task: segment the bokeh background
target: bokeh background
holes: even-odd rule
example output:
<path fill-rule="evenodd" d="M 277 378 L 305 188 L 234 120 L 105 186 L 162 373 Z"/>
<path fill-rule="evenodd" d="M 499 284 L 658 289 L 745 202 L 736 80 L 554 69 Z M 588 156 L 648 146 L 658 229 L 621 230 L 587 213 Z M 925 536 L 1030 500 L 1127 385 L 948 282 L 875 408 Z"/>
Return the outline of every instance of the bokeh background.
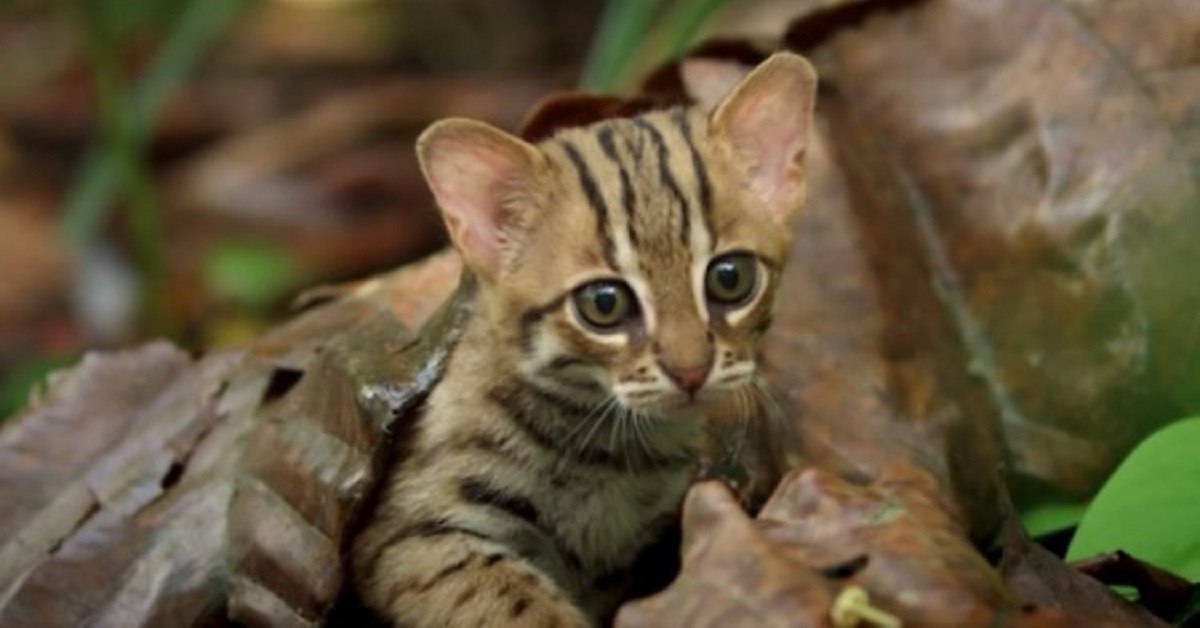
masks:
<path fill-rule="evenodd" d="M 646 67 L 677 54 L 696 38 L 717 32 L 762 34 L 781 31 L 796 3 L 762 1 L 729 3 L 723 0 L 133 0 L 14 0 L 0 5 L 0 257 L 0 417 L 22 407 L 32 384 L 91 349 L 120 347 L 151 337 L 166 337 L 194 352 L 245 341 L 286 313 L 288 304 L 304 287 L 362 277 L 418 258 L 442 244 L 441 227 L 413 160 L 412 139 L 430 120 L 462 114 L 512 128 L 541 96 L 552 90 L 577 87 L 608 91 L 628 90 Z"/>

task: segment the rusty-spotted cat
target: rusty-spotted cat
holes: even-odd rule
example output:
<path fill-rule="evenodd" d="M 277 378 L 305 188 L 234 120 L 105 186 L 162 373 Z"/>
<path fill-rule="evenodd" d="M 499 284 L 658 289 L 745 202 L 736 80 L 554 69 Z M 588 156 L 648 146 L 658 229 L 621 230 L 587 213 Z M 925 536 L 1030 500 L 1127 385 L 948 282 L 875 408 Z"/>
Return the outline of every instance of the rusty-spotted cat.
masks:
<path fill-rule="evenodd" d="M 757 344 L 770 322 L 774 296 L 791 242 L 791 227 L 806 194 L 803 159 L 809 139 L 816 78 L 810 65 L 799 56 L 779 52 L 743 78 L 713 107 L 676 108 L 564 130 L 534 145 L 479 122 L 454 118 L 433 124 L 418 140 L 419 159 L 456 247 L 478 282 L 473 312 L 439 385 L 432 391 L 407 454 L 388 475 L 376 510 L 353 546 L 353 576 L 359 596 L 375 613 L 399 626 L 589 626 L 610 615 L 620 595 L 599 585 L 621 573 L 675 513 L 694 473 L 708 412 L 758 390 Z"/>

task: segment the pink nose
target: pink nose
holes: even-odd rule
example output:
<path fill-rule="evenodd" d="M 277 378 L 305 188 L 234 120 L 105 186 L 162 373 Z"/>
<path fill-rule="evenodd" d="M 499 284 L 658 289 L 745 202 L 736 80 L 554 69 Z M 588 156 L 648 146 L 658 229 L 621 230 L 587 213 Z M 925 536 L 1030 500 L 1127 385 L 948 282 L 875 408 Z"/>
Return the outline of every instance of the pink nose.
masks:
<path fill-rule="evenodd" d="M 663 366 L 663 370 L 678 386 L 683 391 L 691 395 L 700 389 L 704 384 L 707 378 L 710 368 L 710 363 L 695 367 L 679 368 L 674 368 Z"/>

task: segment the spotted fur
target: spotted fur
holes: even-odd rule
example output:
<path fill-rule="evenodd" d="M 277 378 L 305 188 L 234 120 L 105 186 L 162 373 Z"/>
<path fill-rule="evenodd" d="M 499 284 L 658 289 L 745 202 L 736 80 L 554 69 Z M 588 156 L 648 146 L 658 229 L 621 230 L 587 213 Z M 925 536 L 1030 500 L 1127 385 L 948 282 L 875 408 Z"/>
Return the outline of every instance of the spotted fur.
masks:
<path fill-rule="evenodd" d="M 439 384 L 432 393 L 407 454 L 390 473 L 377 510 L 354 545 L 354 577 L 362 599 L 382 616 L 404 626 L 497 625 L 586 626 L 610 615 L 618 598 L 609 587 L 675 512 L 694 473 L 706 422 L 718 407 L 747 407 L 757 385 L 756 344 L 769 323 L 778 281 L 790 244 L 790 225 L 803 199 L 803 155 L 810 123 L 814 78 L 809 64 L 793 54 L 774 56 L 738 84 L 714 110 L 677 108 L 563 131 L 534 146 L 475 121 L 447 120 L 432 126 L 418 142 L 422 164 L 456 245 L 480 282 L 473 314 Z M 589 324 L 578 303 L 580 287 L 596 281 L 620 281 L 636 302 L 636 314 L 609 330 Z M 751 256 L 757 279 L 751 294 L 734 304 L 715 302 L 705 283 L 713 261 L 735 252 Z"/>

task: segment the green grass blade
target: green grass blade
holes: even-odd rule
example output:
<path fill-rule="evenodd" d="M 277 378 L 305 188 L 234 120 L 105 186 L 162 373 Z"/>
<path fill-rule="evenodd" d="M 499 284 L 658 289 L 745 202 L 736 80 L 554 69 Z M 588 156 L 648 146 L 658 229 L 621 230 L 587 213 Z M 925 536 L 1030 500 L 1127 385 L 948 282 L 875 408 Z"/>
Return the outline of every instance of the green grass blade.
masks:
<path fill-rule="evenodd" d="M 133 135 L 132 118 L 124 114 L 124 91 L 116 32 L 104 18 L 102 7 L 95 2 L 84 2 L 84 24 L 86 47 L 93 72 L 100 121 L 105 143 L 109 149 L 117 182 L 121 184 L 128 198 L 129 221 L 141 276 L 142 311 L 146 321 L 155 332 L 163 331 L 165 324 L 165 311 L 159 305 L 162 300 L 163 253 L 164 243 L 158 205 L 153 188 L 152 178 L 142 157 L 142 152 Z"/>
<path fill-rule="evenodd" d="M 662 35 L 664 43 L 665 59 L 674 59 L 680 57 L 692 47 L 698 34 L 715 13 L 727 4 L 729 0 L 690 0 L 673 4 L 671 10 L 662 20 Z"/>
<path fill-rule="evenodd" d="M 129 130 L 131 146 L 140 150 L 153 123 L 159 116 L 169 96 L 189 75 L 208 46 L 237 14 L 250 4 L 248 0 L 192 0 L 179 17 L 154 63 L 147 71 L 121 110 L 121 126 Z M 94 236 L 103 222 L 116 190 L 122 158 L 110 144 L 92 148 L 85 158 L 78 177 L 69 192 L 64 205 L 63 234 L 70 245 L 77 248 L 82 246 Z M 96 2 L 104 10 L 120 10 L 120 3 Z"/>
<path fill-rule="evenodd" d="M 627 79 L 642 42 L 662 4 L 662 0 L 609 0 L 606 5 L 581 78 L 582 88 L 593 91 L 613 91 L 622 86 Z"/>

